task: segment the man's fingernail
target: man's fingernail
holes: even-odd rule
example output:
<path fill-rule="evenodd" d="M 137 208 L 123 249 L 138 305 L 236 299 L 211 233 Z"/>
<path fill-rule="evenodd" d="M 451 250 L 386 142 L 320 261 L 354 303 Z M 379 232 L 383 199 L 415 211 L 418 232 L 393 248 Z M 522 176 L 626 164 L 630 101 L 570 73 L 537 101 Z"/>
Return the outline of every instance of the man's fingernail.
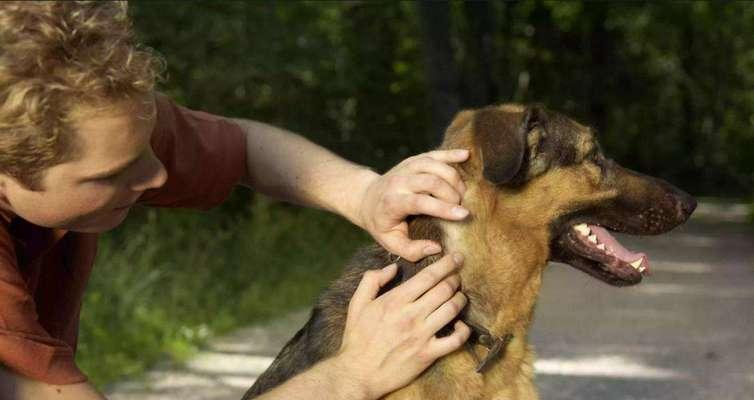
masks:
<path fill-rule="evenodd" d="M 469 151 L 466 149 L 459 149 L 454 151 L 454 155 L 458 157 L 463 157 L 468 156 Z"/>
<path fill-rule="evenodd" d="M 426 255 L 430 255 L 435 254 L 441 251 L 441 247 L 438 245 L 435 244 L 427 246 L 423 249 L 423 253 Z"/>
<path fill-rule="evenodd" d="M 460 206 L 455 206 L 452 210 L 452 214 L 458 218 L 462 218 L 466 217 L 469 213 L 470 212 L 466 209 Z"/>
<path fill-rule="evenodd" d="M 458 253 L 454 253 L 453 255 L 453 259 L 456 264 L 460 264 L 463 262 L 464 258 L 464 257 L 462 254 Z"/>

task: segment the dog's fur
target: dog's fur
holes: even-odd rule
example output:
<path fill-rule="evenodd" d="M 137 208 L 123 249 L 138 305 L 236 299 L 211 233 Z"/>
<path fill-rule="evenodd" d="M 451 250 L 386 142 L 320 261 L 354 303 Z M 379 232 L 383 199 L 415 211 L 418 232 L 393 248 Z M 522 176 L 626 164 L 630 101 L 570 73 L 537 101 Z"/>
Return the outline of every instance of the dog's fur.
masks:
<path fill-rule="evenodd" d="M 502 105 L 460 112 L 447 130 L 441 149 L 466 148 L 471 150 L 470 160 L 456 166 L 468 188 L 462 204 L 471 210 L 471 216 L 464 222 L 451 222 L 425 217 L 413 218 L 409 224 L 412 238 L 432 239 L 442 243 L 444 251 L 464 253 L 465 261 L 461 271 L 462 290 L 470 300 L 463 316 L 485 327 L 497 337 L 512 333 L 513 337 L 501 357 L 482 373 L 475 372 L 477 362 L 472 353 L 485 355 L 487 347 L 473 345 L 473 351 L 463 348 L 439 360 L 410 385 L 387 396 L 391 399 L 537 399 L 533 381 L 533 354 L 527 342 L 527 332 L 531 323 L 544 269 L 549 261 L 565 262 L 608 283 L 619 286 L 637 284 L 643 276 L 626 262 L 592 255 L 583 249 L 570 227 L 578 223 L 597 224 L 615 231 L 636 234 L 656 234 L 666 232 L 686 220 L 695 207 L 694 199 L 665 182 L 630 171 L 603 157 L 592 130 L 568 118 L 538 106 Z M 378 245 L 362 249 L 352 260 L 342 276 L 320 296 L 308 322 L 283 349 L 269 369 L 260 377 L 246 395 L 245 400 L 259 395 L 339 350 L 349 301 L 365 270 L 383 267 L 396 259 Z M 401 262 L 401 274 L 392 285 L 403 281 L 439 257 L 435 255 L 416 264 Z"/>

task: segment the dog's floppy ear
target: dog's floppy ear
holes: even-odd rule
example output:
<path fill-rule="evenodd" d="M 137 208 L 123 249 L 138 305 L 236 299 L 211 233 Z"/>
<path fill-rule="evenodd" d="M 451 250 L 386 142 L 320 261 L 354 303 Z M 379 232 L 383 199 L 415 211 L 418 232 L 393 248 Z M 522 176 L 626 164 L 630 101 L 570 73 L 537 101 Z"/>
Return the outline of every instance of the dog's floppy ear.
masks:
<path fill-rule="evenodd" d="M 528 145 L 527 138 L 530 131 L 541 124 L 545 114 L 542 106 L 532 106 L 518 112 L 508 111 L 499 107 L 489 107 L 478 110 L 474 115 L 473 126 L 475 139 L 481 155 L 483 166 L 483 176 L 489 181 L 498 185 L 510 182 L 520 172 L 526 161 Z"/>

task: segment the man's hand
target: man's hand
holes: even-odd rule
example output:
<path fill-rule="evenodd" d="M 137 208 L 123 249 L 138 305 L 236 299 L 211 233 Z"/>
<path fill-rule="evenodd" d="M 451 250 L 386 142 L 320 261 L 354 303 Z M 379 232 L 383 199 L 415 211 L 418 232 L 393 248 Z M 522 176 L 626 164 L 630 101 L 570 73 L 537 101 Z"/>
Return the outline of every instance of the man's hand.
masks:
<path fill-rule="evenodd" d="M 408 215 L 424 214 L 450 220 L 460 220 L 468 216 L 468 211 L 459 205 L 465 191 L 465 187 L 456 169 L 447 164 L 464 162 L 469 156 L 468 150 L 446 150 L 425 153 L 411 157 L 403 161 L 382 176 L 375 177 L 363 193 L 358 214 L 360 225 L 366 230 L 387 250 L 410 261 L 416 261 L 428 255 L 435 254 L 441 251 L 440 244 L 427 240 L 411 240 L 408 236 L 408 225 L 405 220 Z"/>
<path fill-rule="evenodd" d="M 460 254 L 445 256 L 399 286 L 378 297 L 379 290 L 396 275 L 397 267 L 394 263 L 380 270 L 367 271 L 350 302 L 341 350 L 334 358 L 351 377 L 361 382 L 365 398 L 372 399 L 379 398 L 410 383 L 437 359 L 454 351 L 463 345 L 470 335 L 470 328 L 461 321 L 455 322 L 453 334 L 439 339 L 434 334 L 454 319 L 464 307 L 468 299 L 459 291 L 460 279 L 457 270 L 463 259 Z"/>

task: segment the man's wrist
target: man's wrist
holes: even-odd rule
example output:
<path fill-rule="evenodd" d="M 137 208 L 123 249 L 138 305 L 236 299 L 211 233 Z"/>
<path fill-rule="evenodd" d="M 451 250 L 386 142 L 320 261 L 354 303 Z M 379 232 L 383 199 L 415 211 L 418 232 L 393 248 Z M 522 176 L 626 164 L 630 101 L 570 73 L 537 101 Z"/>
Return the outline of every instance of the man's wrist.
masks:
<path fill-rule="evenodd" d="M 358 166 L 354 170 L 348 180 L 348 185 L 342 189 L 345 197 L 342 209 L 337 211 L 351 222 L 363 229 L 366 229 L 364 217 L 362 211 L 367 191 L 371 185 L 381 176 L 369 168 Z"/>
<path fill-rule="evenodd" d="M 360 376 L 342 355 L 337 355 L 322 362 L 323 371 L 327 374 L 333 390 L 333 398 L 338 399 L 371 400 L 375 398 L 371 393 L 366 377 Z"/>

